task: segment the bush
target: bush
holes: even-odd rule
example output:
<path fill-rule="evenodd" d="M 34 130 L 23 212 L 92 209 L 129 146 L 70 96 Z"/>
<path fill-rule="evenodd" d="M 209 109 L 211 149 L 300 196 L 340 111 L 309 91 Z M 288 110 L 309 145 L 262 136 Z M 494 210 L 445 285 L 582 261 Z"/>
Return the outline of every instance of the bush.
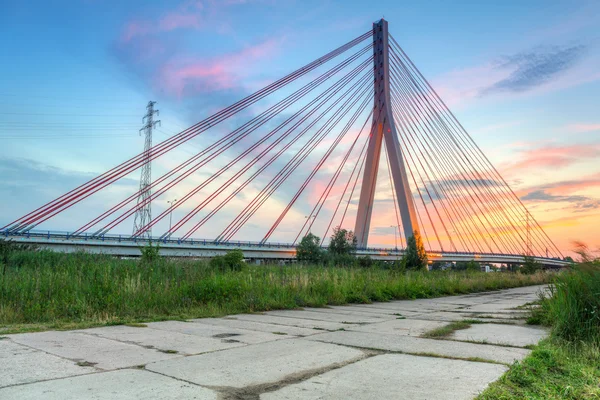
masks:
<path fill-rule="evenodd" d="M 225 255 L 213 257 L 210 261 L 210 266 L 221 271 L 242 271 L 244 264 L 244 256 L 242 250 L 236 249 L 234 250 L 228 251 Z"/>
<path fill-rule="evenodd" d="M 148 244 L 143 247 L 140 247 L 141 255 L 141 262 L 148 265 L 154 263 L 160 259 L 160 250 L 158 242 L 154 247 L 151 241 L 149 241 Z"/>
<path fill-rule="evenodd" d="M 320 247 L 320 238 L 316 236 L 309 232 L 307 235 L 303 237 L 296 249 L 296 259 L 301 262 L 316 264 L 320 263 L 322 260 L 322 251 Z"/>
<path fill-rule="evenodd" d="M 370 268 L 374 266 L 374 262 L 372 258 L 368 255 L 363 257 L 358 257 L 357 260 L 358 266 L 362 267 L 363 268 Z"/>
<path fill-rule="evenodd" d="M 349 231 L 345 229 L 341 229 L 339 226 L 334 229 L 328 249 L 329 253 L 336 255 L 351 255 L 355 253 L 357 244 L 357 240 L 352 231 Z"/>
<path fill-rule="evenodd" d="M 427 268 L 427 255 L 423 245 L 421 237 L 419 232 L 415 231 L 413 236 L 408 238 L 407 243 L 405 258 L 405 268 L 412 270 L 423 270 Z"/>
<path fill-rule="evenodd" d="M 520 269 L 520 272 L 526 274 L 531 274 L 535 273 L 541 269 L 542 268 L 541 264 L 536 261 L 534 257 L 525 255 L 524 257 L 523 255 L 524 261 Z"/>

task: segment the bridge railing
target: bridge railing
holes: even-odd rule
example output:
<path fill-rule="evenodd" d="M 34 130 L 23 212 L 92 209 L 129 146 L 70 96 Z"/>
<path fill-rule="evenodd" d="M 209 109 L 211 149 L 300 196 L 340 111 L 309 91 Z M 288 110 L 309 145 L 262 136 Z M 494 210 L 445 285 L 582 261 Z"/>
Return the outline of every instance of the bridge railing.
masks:
<path fill-rule="evenodd" d="M 216 241 L 212 239 L 190 239 L 153 237 L 149 239 L 145 238 L 133 238 L 129 235 L 111 234 L 106 234 L 95 236 L 85 233 L 75 235 L 71 232 L 66 231 L 34 230 L 28 231 L 24 233 L 14 234 L 6 230 L 0 231 L 0 235 L 5 237 L 36 238 L 51 240 L 96 241 L 118 242 L 133 243 L 141 245 L 148 242 L 175 245 L 195 245 L 228 247 L 235 248 L 240 247 L 261 248 L 284 249 L 296 249 L 297 245 L 289 243 L 270 242 L 264 243 L 252 241 Z M 427 253 L 433 256 L 448 256 L 452 255 L 461 256 L 470 256 L 476 259 L 482 257 L 522 257 L 523 254 L 492 253 L 484 252 L 476 253 L 441 250 L 427 250 Z M 363 255 L 373 254 L 378 255 L 384 253 L 396 255 L 404 253 L 405 249 L 401 248 L 365 247 L 356 249 Z M 539 259 L 556 260 L 563 261 L 557 258 L 535 257 Z M 328 246 L 320 246 L 325 250 Z"/>

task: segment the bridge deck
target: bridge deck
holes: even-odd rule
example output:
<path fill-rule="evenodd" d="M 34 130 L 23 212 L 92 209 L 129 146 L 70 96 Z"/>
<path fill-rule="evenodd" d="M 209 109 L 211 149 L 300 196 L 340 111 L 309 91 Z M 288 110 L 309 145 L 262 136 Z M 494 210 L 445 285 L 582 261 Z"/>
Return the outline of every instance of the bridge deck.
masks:
<path fill-rule="evenodd" d="M 91 237 L 86 234 L 74 236 L 68 232 L 38 231 L 33 231 L 25 234 L 13 235 L 7 232 L 0 232 L 3 237 L 21 243 L 28 243 L 57 251 L 68 252 L 82 251 L 132 257 L 140 256 L 140 247 L 146 244 L 148 240 L 133 239 L 125 235 L 104 235 L 100 237 Z M 244 253 L 245 258 L 253 260 L 295 260 L 296 246 L 288 243 L 263 243 L 244 241 L 216 242 L 206 239 L 163 239 L 153 238 L 152 242 L 160 245 L 162 255 L 170 257 L 213 257 L 217 255 L 222 255 L 233 249 L 241 249 Z M 470 253 L 427 250 L 429 261 L 444 261 L 451 262 L 475 260 L 479 262 L 498 263 L 523 263 L 523 255 L 516 254 Z M 356 256 L 368 256 L 375 260 L 392 261 L 402 257 L 404 250 L 391 248 L 358 248 Z M 537 261 L 547 266 L 560 267 L 566 266 L 570 263 L 559 259 L 543 257 L 534 257 Z"/>

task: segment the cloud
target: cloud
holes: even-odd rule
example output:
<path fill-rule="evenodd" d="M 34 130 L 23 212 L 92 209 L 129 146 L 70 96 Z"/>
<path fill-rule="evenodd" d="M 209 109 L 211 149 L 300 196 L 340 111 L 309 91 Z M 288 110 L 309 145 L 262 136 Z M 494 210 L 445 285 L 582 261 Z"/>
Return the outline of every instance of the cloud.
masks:
<path fill-rule="evenodd" d="M 585 133 L 589 132 L 600 131 L 600 123 L 596 124 L 575 124 L 567 125 L 566 128 L 568 131 L 576 133 Z"/>
<path fill-rule="evenodd" d="M 562 48 L 542 49 L 525 53 L 520 53 L 505 57 L 498 61 L 496 68 L 510 71 L 508 76 L 481 90 L 479 95 L 483 96 L 502 91 L 515 92 L 523 92 L 545 83 L 554 78 L 558 75 L 574 66 L 576 62 L 580 60 L 586 49 L 583 45 Z"/>
<path fill-rule="evenodd" d="M 241 86 L 241 80 L 252 73 L 251 66 L 274 55 L 284 39 L 269 39 L 254 45 L 245 48 L 238 52 L 234 52 L 210 59 L 188 59 L 171 60 L 161 67 L 157 80 L 167 93 L 180 97 L 188 93 L 209 92 L 236 88 Z"/>
<path fill-rule="evenodd" d="M 179 29 L 198 29 L 202 28 L 203 12 L 206 9 L 202 1 L 188 1 L 179 5 L 176 9 L 154 19 L 138 19 L 128 22 L 123 29 L 120 39 L 121 42 L 129 42 L 134 39 L 161 32 L 167 32 Z"/>
<path fill-rule="evenodd" d="M 594 199 L 586 196 L 578 195 L 572 195 L 568 196 L 560 195 L 555 195 L 543 190 L 535 190 L 521 197 L 521 200 L 535 202 L 562 202 L 573 203 L 573 207 L 570 207 L 573 212 L 583 212 L 600 208 L 600 200 Z"/>
<path fill-rule="evenodd" d="M 511 98 L 533 93 L 535 94 L 558 90 L 575 86 L 600 79 L 600 73 L 597 68 L 598 60 L 597 51 L 592 46 L 577 45 L 559 46 L 537 47 L 530 50 L 488 60 L 480 64 L 452 70 L 433 79 L 433 85 L 444 100 L 452 109 L 473 102 L 479 102 L 483 99 L 494 98 Z"/>
<path fill-rule="evenodd" d="M 532 168 L 565 167 L 584 160 L 598 157 L 600 154 L 600 145 L 596 144 L 582 144 L 580 145 L 570 145 L 564 146 L 548 145 L 533 149 L 527 150 L 521 152 L 520 160 L 508 166 L 505 170 L 512 171 L 521 171 Z"/>

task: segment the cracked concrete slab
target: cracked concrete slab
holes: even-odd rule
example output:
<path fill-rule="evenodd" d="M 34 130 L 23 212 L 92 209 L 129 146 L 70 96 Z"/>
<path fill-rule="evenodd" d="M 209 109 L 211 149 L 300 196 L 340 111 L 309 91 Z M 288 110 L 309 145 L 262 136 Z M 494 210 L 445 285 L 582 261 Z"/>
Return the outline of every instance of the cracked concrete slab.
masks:
<path fill-rule="evenodd" d="M 240 320 L 233 316 L 232 317 L 196 319 L 191 321 L 211 325 L 220 326 L 237 329 L 241 329 L 278 334 L 284 334 L 288 336 L 295 336 L 302 337 L 317 334 L 321 332 L 320 330 L 296 327 L 295 326 L 277 325 L 259 322 Z"/>
<path fill-rule="evenodd" d="M 280 335 L 270 333 L 230 328 L 201 323 L 201 320 L 194 322 L 168 321 L 151 323 L 147 324 L 149 328 L 170 332 L 178 333 L 206 338 L 226 338 L 240 343 L 253 344 L 283 339 Z"/>
<path fill-rule="evenodd" d="M 520 302 L 514 302 L 512 303 L 491 303 L 481 304 L 464 308 L 463 311 L 467 312 L 490 313 L 509 313 L 514 314 L 516 313 L 527 314 L 527 310 L 519 310 L 514 308 L 524 303 Z"/>
<path fill-rule="evenodd" d="M 376 316 L 370 316 L 370 317 L 359 314 L 344 315 L 338 313 L 323 311 L 290 310 L 280 310 L 276 311 L 270 311 L 264 314 L 271 316 L 289 317 L 296 318 L 301 318 L 309 320 L 314 320 L 340 323 L 345 324 L 357 324 L 381 322 L 383 318 Z"/>
<path fill-rule="evenodd" d="M 241 314 L 236 316 L 238 319 L 243 320 L 266 323 L 277 325 L 292 326 L 311 329 L 324 330 L 329 330 L 333 331 L 348 327 L 347 325 L 341 323 L 310 319 L 277 316 L 273 315 L 259 314 Z"/>
<path fill-rule="evenodd" d="M 147 365 L 148 370 L 201 385 L 209 385 L 213 387 L 228 387 L 239 388 L 270 383 L 275 383 L 291 375 L 305 373 L 313 370 L 349 362 L 364 357 L 364 352 L 354 349 L 337 345 L 299 339 L 290 339 L 273 342 L 265 343 L 213 353 L 154 363 Z"/>
<path fill-rule="evenodd" d="M 28 333 L 9 336 L 13 341 L 45 352 L 76 361 L 93 363 L 98 368 L 106 370 L 142 365 L 150 362 L 169 359 L 178 355 L 166 354 L 153 349 L 147 349 L 139 346 L 74 332 L 69 332 L 47 331 L 49 332 Z"/>
<path fill-rule="evenodd" d="M 418 320 L 420 319 L 397 319 L 374 324 L 347 327 L 347 330 L 377 333 L 382 333 L 407 336 L 419 336 L 431 330 L 447 325 L 447 321 Z"/>
<path fill-rule="evenodd" d="M 353 310 L 358 310 L 361 312 L 372 313 L 376 315 L 382 314 L 385 315 L 394 315 L 399 314 L 405 317 L 415 316 L 421 314 L 421 312 L 419 312 L 404 310 L 401 311 L 396 309 L 380 308 L 376 307 L 379 303 L 372 305 L 359 305 L 337 306 L 332 306 L 333 308 L 338 307 L 344 307 L 344 309 Z"/>
<path fill-rule="evenodd" d="M 0 389 L 0 398 L 5 399 L 34 400 L 79 400 L 83 399 L 106 400 L 131 400 L 135 399 L 156 400 L 186 399 L 207 400 L 217 400 L 217 394 L 209 389 L 201 387 L 142 370 L 125 369 L 115 371 L 99 373 L 11 387 Z"/>
<path fill-rule="evenodd" d="M 85 374 L 97 371 L 97 369 L 89 366 L 78 366 L 75 362 L 15 343 L 10 340 L 0 340 L 0 387 L 34 382 L 37 381 L 61 378 Z"/>
<path fill-rule="evenodd" d="M 396 354 L 388 354 L 373 357 L 314 377 L 306 381 L 285 387 L 274 392 L 261 394 L 260 400 L 307 399 L 338 399 L 342 400 L 355 399 L 394 399 L 429 400 L 433 399 L 456 400 L 471 399 L 484 389 L 491 382 L 499 377 L 508 369 L 502 365 Z"/>
<path fill-rule="evenodd" d="M 546 337 L 548 333 L 546 329 L 535 327 L 498 324 L 477 324 L 473 325 L 467 329 L 455 331 L 449 338 L 457 340 L 481 342 L 522 347 L 535 344 Z"/>
<path fill-rule="evenodd" d="M 242 346 L 246 344 L 239 342 L 228 342 L 219 338 L 201 337 L 174 331 L 167 331 L 146 327 L 142 328 L 125 326 L 113 326 L 109 327 L 95 328 L 78 331 L 79 333 L 97 336 L 121 342 L 136 344 L 143 347 L 154 348 L 161 351 L 178 352 L 176 353 L 191 355 Z"/>
<path fill-rule="evenodd" d="M 517 360 L 521 360 L 529 354 L 530 350 L 518 348 L 442 340 L 438 340 L 408 336 L 403 336 L 352 331 L 345 331 L 341 332 L 326 332 L 306 339 L 350 346 L 414 354 L 424 354 L 436 356 L 469 359 L 481 359 L 506 364 L 510 364 Z"/>

